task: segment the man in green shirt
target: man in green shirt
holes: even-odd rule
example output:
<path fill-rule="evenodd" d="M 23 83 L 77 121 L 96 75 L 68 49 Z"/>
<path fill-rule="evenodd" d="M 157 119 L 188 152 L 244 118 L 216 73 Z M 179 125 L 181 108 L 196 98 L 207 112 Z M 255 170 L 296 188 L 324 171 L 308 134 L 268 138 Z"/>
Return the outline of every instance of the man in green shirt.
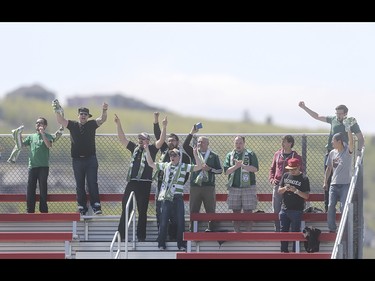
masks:
<path fill-rule="evenodd" d="M 47 183 L 49 172 L 49 161 L 50 155 L 49 150 L 52 146 L 54 139 L 52 135 L 45 132 L 47 125 L 47 120 L 40 116 L 37 120 L 35 125 L 36 133 L 31 134 L 24 139 L 22 143 L 22 147 L 30 147 L 29 151 L 28 170 L 27 199 L 27 213 L 35 213 L 36 195 L 37 181 L 39 184 L 40 199 L 39 208 L 40 213 L 48 213 L 47 197 L 48 189 Z"/>

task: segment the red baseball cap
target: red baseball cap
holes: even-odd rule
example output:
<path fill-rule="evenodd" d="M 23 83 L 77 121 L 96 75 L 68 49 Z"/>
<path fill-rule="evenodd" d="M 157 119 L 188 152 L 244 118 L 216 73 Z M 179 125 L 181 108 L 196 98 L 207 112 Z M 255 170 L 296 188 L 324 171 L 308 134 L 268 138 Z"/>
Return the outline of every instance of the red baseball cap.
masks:
<path fill-rule="evenodd" d="M 287 169 L 297 169 L 300 165 L 300 160 L 297 158 L 290 158 L 288 161 L 288 165 L 284 168 Z"/>

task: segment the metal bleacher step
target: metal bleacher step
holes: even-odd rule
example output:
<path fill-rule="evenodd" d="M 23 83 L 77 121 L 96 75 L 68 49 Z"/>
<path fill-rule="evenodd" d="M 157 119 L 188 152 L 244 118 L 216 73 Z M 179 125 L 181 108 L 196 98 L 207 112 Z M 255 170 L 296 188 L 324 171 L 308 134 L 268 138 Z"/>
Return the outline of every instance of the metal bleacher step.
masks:
<path fill-rule="evenodd" d="M 121 244 L 121 253 L 119 257 L 121 259 L 176 259 L 176 254 L 178 251 L 176 244 L 176 242 L 166 242 L 167 249 L 165 251 L 161 251 L 158 249 L 157 242 L 136 242 L 136 247 L 135 249 L 131 247 L 132 242 L 129 242 L 128 252 L 126 255 L 125 248 L 125 244 L 123 241 Z M 110 259 L 114 258 L 115 252 L 111 253 L 109 250 L 110 246 L 110 242 L 80 242 L 80 248 L 76 248 L 75 255 L 75 259 Z"/>
<path fill-rule="evenodd" d="M 76 225 L 77 237 L 70 242 L 71 248 L 71 254 L 69 258 L 74 259 L 113 259 L 113 254 L 110 250 L 112 240 L 117 230 L 118 224 L 118 218 L 106 217 L 102 217 L 99 219 L 92 219 L 85 221 L 81 219 Z M 120 243 L 121 252 L 119 256 L 120 259 L 176 259 L 176 253 L 179 253 L 176 241 L 167 241 L 167 247 L 166 251 L 160 251 L 156 242 L 157 236 L 157 226 L 155 217 L 149 217 L 147 223 L 147 236 L 145 242 L 133 242 L 132 237 L 133 227 L 129 228 L 129 238 L 127 256 L 125 250 L 125 242 Z M 199 244 L 199 251 L 208 252 L 278 252 L 280 249 L 280 242 L 238 241 L 227 241 L 223 243 L 220 241 L 201 241 Z M 2 231 L 30 231 L 31 228 L 34 231 L 72 231 L 72 223 L 64 222 L 5 222 L 1 223 Z M 55 252 L 64 250 L 64 243 L 51 242 L 42 243 L 24 242 L 12 242 L 0 243 L 0 250 L 3 252 L 21 252 L 28 251 Z M 261 221 L 254 222 L 252 231 L 257 232 L 267 231 L 271 232 L 275 230 L 273 222 Z M 217 231 L 224 232 L 233 232 L 233 222 L 223 222 L 217 223 Z M 319 228 L 324 232 L 328 232 L 326 222 L 311 222 L 306 225 Z M 332 251 L 333 243 L 321 243 L 320 248 L 320 252 L 328 252 Z M 200 222 L 198 231 L 203 232 L 208 224 Z M 193 241 L 191 244 L 191 252 L 197 251 L 197 244 Z M 185 230 L 189 230 L 189 219 L 186 218 Z"/>

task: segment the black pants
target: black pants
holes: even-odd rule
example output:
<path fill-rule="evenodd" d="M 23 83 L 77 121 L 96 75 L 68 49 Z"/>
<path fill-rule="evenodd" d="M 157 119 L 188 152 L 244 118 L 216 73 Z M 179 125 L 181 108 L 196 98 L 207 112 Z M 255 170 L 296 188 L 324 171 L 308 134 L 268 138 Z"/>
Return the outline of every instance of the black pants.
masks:
<path fill-rule="evenodd" d="M 130 196 L 130 195 L 133 190 L 135 194 L 138 213 L 137 235 L 138 241 L 144 241 L 146 237 L 147 213 L 149 201 L 150 192 L 151 188 L 151 181 L 141 181 L 131 180 L 126 186 L 122 200 L 122 212 L 118 227 L 118 230 L 121 236 L 121 240 L 125 238 L 125 219 L 126 205 Z M 131 211 L 133 207 L 133 201 L 131 201 L 129 205 L 129 211 Z"/>
<path fill-rule="evenodd" d="M 37 182 L 39 183 L 39 191 L 40 195 L 39 208 L 40 213 L 48 213 L 47 196 L 48 191 L 47 184 L 48 177 L 49 173 L 49 167 L 37 167 L 35 168 L 29 168 L 28 172 L 28 176 L 27 195 L 26 193 L 27 201 L 27 213 L 35 213 L 36 196 Z"/>

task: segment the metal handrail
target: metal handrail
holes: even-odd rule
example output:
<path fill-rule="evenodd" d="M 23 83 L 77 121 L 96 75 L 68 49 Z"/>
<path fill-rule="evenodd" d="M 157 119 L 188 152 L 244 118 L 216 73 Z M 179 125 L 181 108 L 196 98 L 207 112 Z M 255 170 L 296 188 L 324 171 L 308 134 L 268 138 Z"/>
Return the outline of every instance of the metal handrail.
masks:
<path fill-rule="evenodd" d="M 125 257 L 127 260 L 128 256 L 128 236 L 129 236 L 128 232 L 131 222 L 133 223 L 132 235 L 133 237 L 132 241 L 133 243 L 133 248 L 134 250 L 136 245 L 135 240 L 136 220 L 136 199 L 134 191 L 133 190 L 130 194 L 128 201 L 126 204 L 125 217 Z M 129 217 L 129 208 L 131 200 L 133 201 L 132 204 L 133 207 Z"/>
<path fill-rule="evenodd" d="M 113 259 L 119 259 L 121 256 L 121 237 L 119 231 L 116 231 L 115 235 L 114 236 L 110 245 L 110 250 L 112 260 Z M 114 251 L 113 250 L 116 242 L 117 240 L 117 248 L 116 255 L 114 255 Z"/>
<path fill-rule="evenodd" d="M 135 248 L 135 244 L 136 214 L 136 200 L 134 191 L 132 191 L 126 204 L 125 215 L 125 257 L 127 260 L 128 256 L 128 232 L 131 222 L 133 223 L 132 235 L 133 237 L 132 241 L 133 243 L 133 249 Z M 110 249 L 111 257 L 114 259 L 119 259 L 121 256 L 121 236 L 119 231 L 116 231 L 113 237 L 112 241 L 110 245 Z M 129 208 L 131 200 L 133 200 L 133 207 L 129 217 Z M 117 248 L 116 255 L 114 255 L 114 253 L 113 249 L 116 242 L 117 240 Z"/>
<path fill-rule="evenodd" d="M 353 221 L 353 206 L 352 199 L 357 180 L 360 167 L 363 158 L 365 147 L 363 146 L 360 153 L 357 157 L 355 165 L 354 173 L 352 177 L 344 207 L 342 214 L 341 220 L 339 225 L 337 235 L 331 255 L 331 259 L 343 258 L 343 250 L 342 243 L 343 235 L 347 221 L 351 224 Z M 348 227 L 348 243 L 353 244 L 353 225 L 350 226 L 352 227 Z M 351 253 L 348 258 L 352 258 L 352 252 L 351 249 L 353 248 L 348 246 L 348 253 Z M 348 217 L 352 219 L 348 221 Z"/>

